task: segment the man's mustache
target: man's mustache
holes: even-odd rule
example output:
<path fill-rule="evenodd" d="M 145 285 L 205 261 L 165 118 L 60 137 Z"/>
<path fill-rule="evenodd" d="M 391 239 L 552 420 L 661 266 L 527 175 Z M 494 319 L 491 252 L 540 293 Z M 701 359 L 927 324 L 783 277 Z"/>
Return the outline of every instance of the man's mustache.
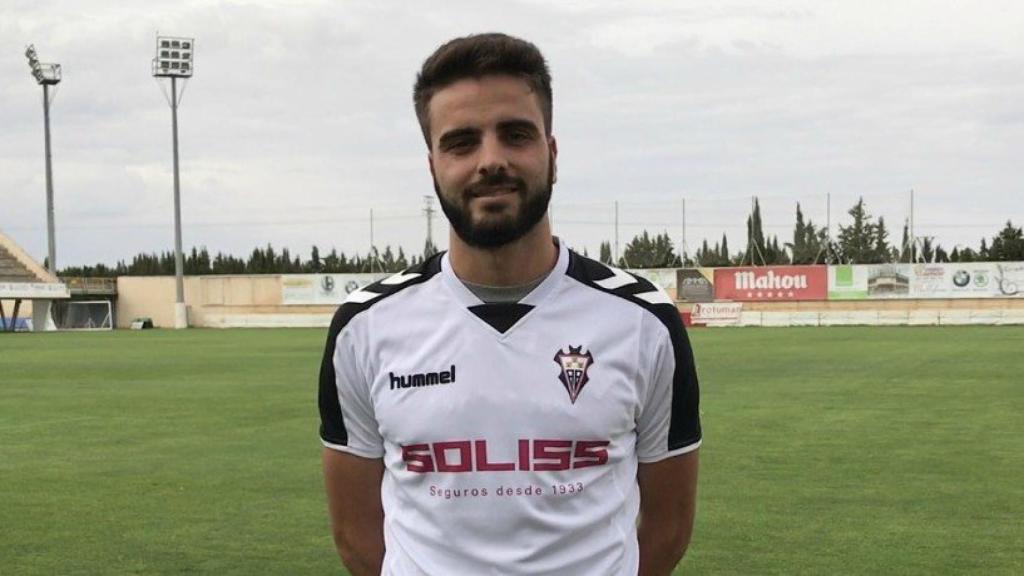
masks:
<path fill-rule="evenodd" d="M 467 186 L 465 190 L 465 194 L 471 197 L 482 195 L 487 193 L 490 189 L 498 187 L 510 187 L 520 194 L 526 189 L 526 183 L 522 178 L 512 177 L 504 172 L 498 172 L 486 175 L 482 179 Z"/>

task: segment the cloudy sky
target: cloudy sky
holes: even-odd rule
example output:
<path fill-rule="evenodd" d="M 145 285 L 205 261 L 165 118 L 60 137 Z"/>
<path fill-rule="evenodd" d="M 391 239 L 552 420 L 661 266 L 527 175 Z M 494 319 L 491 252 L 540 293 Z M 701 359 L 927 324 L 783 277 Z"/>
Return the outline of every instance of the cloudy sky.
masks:
<path fill-rule="evenodd" d="M 789 237 L 797 201 L 815 222 L 824 224 L 829 193 L 833 226 L 861 195 L 873 214 L 885 216 L 897 241 L 914 190 L 917 231 L 946 245 L 976 245 L 1011 219 L 1024 224 L 1024 3 L 1013 1 L 778 1 L 774 2 L 590 1 L 447 2 L 214 0 L 152 2 L 1 0 L 0 19 L 0 228 L 41 261 L 47 250 L 41 90 L 29 75 L 24 46 L 34 43 L 43 62 L 59 62 L 65 71 L 52 110 L 58 265 L 112 262 L 143 252 L 170 250 L 174 244 L 170 112 L 160 84 L 149 75 L 156 33 L 196 37 L 196 71 L 185 92 L 179 115 L 184 243 L 241 255 L 266 242 L 306 255 L 312 245 L 362 253 L 370 246 L 370 211 L 376 244 L 421 251 L 426 232 L 423 196 L 432 194 L 424 147 L 411 107 L 411 84 L 424 57 L 445 40 L 472 32 L 503 31 L 533 40 L 546 54 L 555 80 L 555 134 L 559 141 L 559 180 L 552 205 L 554 229 L 573 246 L 594 253 L 602 240 L 614 241 L 616 201 L 621 245 L 643 228 L 682 240 L 685 202 L 685 240 L 691 249 L 726 232 L 735 250 L 745 242 L 743 224 L 753 195 L 760 197 L 769 233 Z M 438 245 L 447 246 L 447 225 L 438 213 L 433 232 Z"/>

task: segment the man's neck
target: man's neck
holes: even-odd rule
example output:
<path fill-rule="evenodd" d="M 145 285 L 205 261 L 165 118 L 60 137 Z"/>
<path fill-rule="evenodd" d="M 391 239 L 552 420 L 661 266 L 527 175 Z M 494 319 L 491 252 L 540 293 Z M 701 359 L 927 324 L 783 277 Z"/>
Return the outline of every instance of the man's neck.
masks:
<path fill-rule="evenodd" d="M 453 231 L 450 235 L 449 248 L 449 259 L 456 276 L 465 281 L 486 286 L 513 286 L 525 284 L 547 274 L 554 267 L 558 257 L 558 251 L 553 240 L 548 219 L 546 217 L 527 234 L 515 242 L 493 249 L 476 248 L 465 243 Z"/>

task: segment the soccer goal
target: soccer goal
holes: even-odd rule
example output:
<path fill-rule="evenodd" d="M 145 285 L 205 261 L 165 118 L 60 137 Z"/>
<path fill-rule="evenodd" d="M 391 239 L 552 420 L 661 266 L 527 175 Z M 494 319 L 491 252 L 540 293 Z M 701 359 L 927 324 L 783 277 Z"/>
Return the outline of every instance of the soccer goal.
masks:
<path fill-rule="evenodd" d="M 110 301 L 102 300 L 95 301 L 73 301 L 67 302 L 60 328 L 66 330 L 113 330 L 112 306 Z"/>

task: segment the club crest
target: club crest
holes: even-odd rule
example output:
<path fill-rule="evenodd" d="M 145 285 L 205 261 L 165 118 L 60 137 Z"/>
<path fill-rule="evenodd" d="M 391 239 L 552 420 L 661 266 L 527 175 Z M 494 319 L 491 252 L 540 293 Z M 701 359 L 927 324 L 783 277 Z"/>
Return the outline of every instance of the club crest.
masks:
<path fill-rule="evenodd" d="M 559 349 L 553 360 L 562 368 L 559 378 L 569 394 L 570 400 L 574 404 L 582 390 L 588 381 L 587 370 L 593 363 L 592 354 L 588 351 L 584 354 L 581 346 L 573 348 L 570 344 L 568 354 Z"/>

